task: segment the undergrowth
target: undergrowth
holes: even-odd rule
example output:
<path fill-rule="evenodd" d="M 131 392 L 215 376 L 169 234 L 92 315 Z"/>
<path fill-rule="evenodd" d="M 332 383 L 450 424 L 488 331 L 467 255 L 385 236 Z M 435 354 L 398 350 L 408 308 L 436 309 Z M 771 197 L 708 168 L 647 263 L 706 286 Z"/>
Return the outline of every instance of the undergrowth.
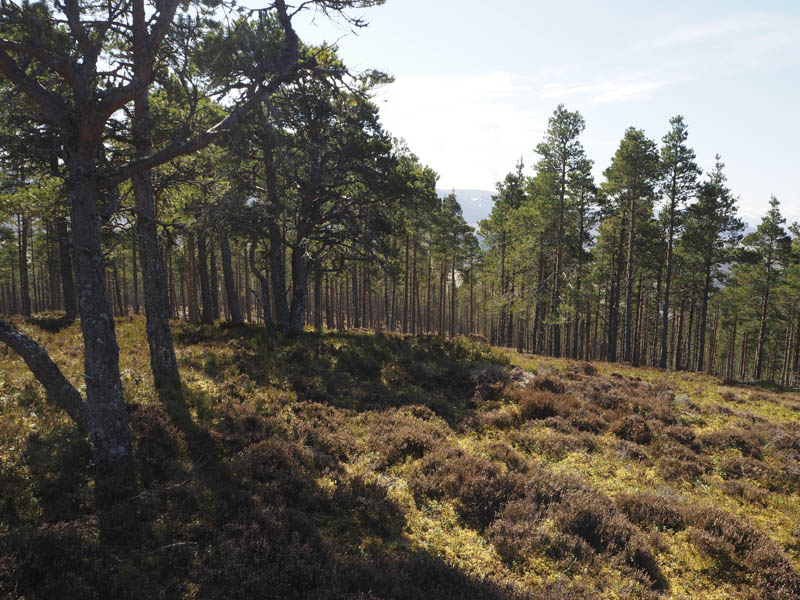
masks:
<path fill-rule="evenodd" d="M 135 445 L 138 490 L 109 506 L 96 502 L 88 445 L 32 379 L 21 360 L 4 348 L 0 355 L 0 596 L 27 598 L 600 598 L 800 598 L 800 398 L 793 394 L 727 386 L 709 376 L 525 356 L 467 340 L 373 334 L 314 333 L 268 339 L 259 328 L 177 325 L 175 335 L 184 388 L 182 405 L 159 404 L 149 372 L 142 318 L 118 321 L 124 388 Z M 80 333 L 77 325 L 46 318 L 16 323 L 45 345 L 72 382 L 81 383 Z"/>

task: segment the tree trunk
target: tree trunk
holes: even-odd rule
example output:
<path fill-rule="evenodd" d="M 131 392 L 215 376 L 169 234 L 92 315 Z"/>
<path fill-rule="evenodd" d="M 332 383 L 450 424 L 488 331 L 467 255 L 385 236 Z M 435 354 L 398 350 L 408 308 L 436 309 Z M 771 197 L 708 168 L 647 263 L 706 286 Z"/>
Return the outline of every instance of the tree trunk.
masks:
<path fill-rule="evenodd" d="M 200 231 L 197 237 L 198 265 L 198 271 L 200 283 L 202 310 L 201 322 L 204 324 L 213 324 L 213 311 L 209 279 L 207 241 L 205 233 Z"/>
<path fill-rule="evenodd" d="M 405 259 L 404 282 L 404 293 L 402 319 L 402 333 L 408 333 L 409 294 L 410 275 L 409 260 L 410 253 L 409 252 L 410 241 L 408 235 L 406 235 L 405 242 Z"/>
<path fill-rule="evenodd" d="M 352 278 L 351 282 L 352 286 L 352 326 L 357 329 L 361 327 L 361 315 L 359 309 L 359 289 L 358 268 L 355 262 L 352 267 Z M 407 303 L 404 307 L 404 318 L 407 326 Z M 406 292 L 408 291 L 406 282 Z M 404 334 L 406 331 L 404 327 Z M 408 297 L 406 293 L 406 299 Z"/>
<path fill-rule="evenodd" d="M 318 264 L 314 270 L 314 284 L 313 288 L 314 298 L 314 326 L 317 331 L 322 331 L 323 327 L 322 300 L 322 295 L 323 277 L 322 270 Z"/>
<path fill-rule="evenodd" d="M 75 387 L 66 379 L 60 370 L 50 358 L 47 352 L 36 342 L 27 336 L 19 332 L 0 319 L 0 341 L 4 342 L 21 357 L 39 382 L 43 385 L 49 398 L 53 401 L 68 414 L 82 432 L 87 431 L 86 407 L 82 397 Z"/>
<path fill-rule="evenodd" d="M 128 471 L 132 464 L 132 446 L 119 369 L 119 350 L 116 339 L 114 323 L 105 289 L 103 252 L 100 241 L 99 217 L 97 213 L 97 177 L 94 160 L 96 145 L 90 147 L 68 148 L 68 162 L 69 172 L 68 189 L 72 229 L 72 246 L 75 250 L 80 319 L 84 343 L 84 378 L 86 385 L 86 417 L 96 468 L 100 474 L 109 474 L 118 471 Z M 82 128 L 81 136 L 91 134 Z"/>
<path fill-rule="evenodd" d="M 226 296 L 232 324 L 237 325 L 244 323 L 241 311 L 239 297 L 234 276 L 228 232 L 222 229 L 219 234 L 219 240 L 223 270 L 223 274 Z"/>
<path fill-rule="evenodd" d="M 139 316 L 140 310 L 139 291 L 137 257 L 137 240 L 134 232 L 134 236 L 131 251 L 132 249 L 132 295 L 133 313 Z"/>
<path fill-rule="evenodd" d="M 707 319 L 708 301 L 710 290 L 711 277 L 710 266 L 706 266 L 700 316 L 699 336 L 697 357 L 696 366 L 696 370 L 702 372 L 704 369 L 705 347 L 705 341 L 707 325 Z"/>
<path fill-rule="evenodd" d="M 256 264 L 255 257 L 256 242 L 254 239 L 250 244 L 248 257 L 251 271 L 259 281 L 261 285 L 261 300 L 264 319 L 264 323 L 266 331 L 270 335 L 274 333 L 274 326 L 271 313 L 269 286 L 269 282 L 267 276 L 261 273 Z"/>
<path fill-rule="evenodd" d="M 292 299 L 290 313 L 290 331 L 295 332 L 302 332 L 305 322 L 305 318 L 307 307 L 308 261 L 305 255 L 305 248 L 301 246 L 292 248 L 291 260 L 292 274 Z M 357 308 L 357 297 L 353 299 Z"/>
<path fill-rule="evenodd" d="M 29 286 L 28 255 L 28 221 L 23 213 L 18 216 L 18 237 L 20 288 L 21 304 L 23 317 L 31 317 L 31 300 Z"/>
<path fill-rule="evenodd" d="M 64 305 L 66 313 L 66 317 L 70 322 L 77 317 L 78 311 L 74 279 L 73 263 L 67 226 L 66 219 L 62 217 L 57 219 L 56 226 L 59 248 L 59 255 L 61 282 L 64 299 Z"/>
<path fill-rule="evenodd" d="M 185 245 L 184 252 L 186 268 L 187 302 L 190 322 L 197 323 L 200 321 L 200 315 L 197 292 L 197 259 L 195 237 L 193 233 L 188 233 L 185 237 Z"/>
<path fill-rule="evenodd" d="M 628 236 L 626 254 L 626 287 L 623 341 L 623 360 L 630 363 L 632 352 L 632 323 L 633 313 L 632 309 L 633 289 L 633 253 L 635 220 L 636 200 L 633 193 L 629 193 L 630 197 L 628 205 Z"/>
<path fill-rule="evenodd" d="M 768 265 L 767 275 L 765 289 L 762 299 L 760 314 L 758 337 L 757 336 L 755 355 L 754 377 L 757 381 L 761 379 L 763 368 L 763 351 L 766 335 L 766 327 L 770 289 L 771 265 Z"/>
<path fill-rule="evenodd" d="M 216 257 L 216 249 L 212 243 L 209 247 L 209 275 L 211 295 L 212 320 L 216 322 L 220 317 L 219 288 L 218 279 L 218 271 Z"/>

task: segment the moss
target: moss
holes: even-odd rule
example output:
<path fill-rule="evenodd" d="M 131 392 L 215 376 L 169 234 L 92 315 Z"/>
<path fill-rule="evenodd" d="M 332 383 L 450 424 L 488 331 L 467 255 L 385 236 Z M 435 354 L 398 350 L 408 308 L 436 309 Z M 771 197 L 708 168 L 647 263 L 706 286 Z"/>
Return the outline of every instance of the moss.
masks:
<path fill-rule="evenodd" d="M 476 340 L 321 332 L 267 340 L 259 327 L 176 326 L 177 349 L 185 391 L 184 406 L 163 406 L 155 398 L 141 317 L 117 323 L 125 390 L 136 451 L 138 489 L 108 507 L 98 507 L 84 440 L 42 393 L 18 358 L 0 349 L 0 583 L 0 595 L 83 597 L 254 597 L 268 589 L 276 597 L 357 598 L 576 598 L 797 597 L 799 495 L 797 394 L 729 387 L 706 375 L 536 357 L 490 348 Z M 80 330 L 75 324 L 53 332 L 22 321 L 18 324 L 44 343 L 71 381 L 81 382 Z"/>

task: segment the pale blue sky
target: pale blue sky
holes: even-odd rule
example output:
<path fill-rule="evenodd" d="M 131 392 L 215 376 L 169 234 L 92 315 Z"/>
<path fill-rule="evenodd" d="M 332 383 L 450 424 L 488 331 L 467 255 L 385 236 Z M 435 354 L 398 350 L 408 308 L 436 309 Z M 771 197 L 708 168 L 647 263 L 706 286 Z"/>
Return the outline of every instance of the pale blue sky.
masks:
<path fill-rule="evenodd" d="M 537 2 L 518 0 L 387 0 L 386 5 L 361 12 L 371 25 L 355 35 L 318 17 L 315 24 L 297 23 L 302 38 L 309 42 L 339 40 L 340 53 L 351 69 L 379 68 L 397 78 L 379 97 L 383 123 L 392 134 L 406 139 L 413 152 L 441 174 L 440 187 L 492 189 L 522 155 L 529 170 L 535 159 L 533 148 L 540 140 L 549 115 L 559 102 L 585 115 L 587 126 L 583 140 L 599 181 L 627 125 L 639 127 L 659 143 L 673 114 L 684 114 L 700 164 L 709 170 L 718 151 L 723 156 L 732 190 L 740 196 L 741 213 L 755 223 L 767 207 L 770 194 L 778 196 L 788 220 L 800 220 L 799 164 L 800 122 L 797 109 L 800 90 L 800 1 L 674 1 L 667 3 L 614 0 L 603 2 L 584 0 Z"/>

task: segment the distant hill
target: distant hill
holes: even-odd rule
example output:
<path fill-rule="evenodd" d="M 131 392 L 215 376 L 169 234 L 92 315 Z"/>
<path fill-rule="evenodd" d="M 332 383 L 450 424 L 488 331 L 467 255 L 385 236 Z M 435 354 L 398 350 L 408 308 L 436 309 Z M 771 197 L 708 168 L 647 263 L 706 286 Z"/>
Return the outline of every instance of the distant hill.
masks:
<path fill-rule="evenodd" d="M 440 189 L 436 191 L 443 197 L 452 192 L 456 194 L 458 201 L 462 208 L 464 217 L 467 222 L 476 227 L 480 220 L 487 218 L 491 211 L 493 203 L 491 198 L 494 192 L 485 190 L 465 189 Z"/>

